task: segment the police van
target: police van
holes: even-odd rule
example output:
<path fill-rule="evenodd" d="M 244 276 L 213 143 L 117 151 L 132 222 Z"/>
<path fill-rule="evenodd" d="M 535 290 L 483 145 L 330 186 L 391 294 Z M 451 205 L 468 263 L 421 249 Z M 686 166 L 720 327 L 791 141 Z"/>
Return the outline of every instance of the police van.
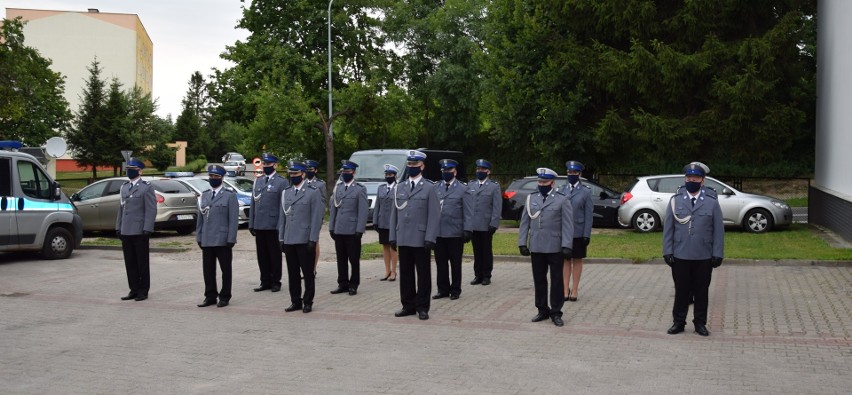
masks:
<path fill-rule="evenodd" d="M 69 257 L 75 247 L 79 247 L 82 240 L 82 221 L 74 206 L 65 194 L 61 191 L 59 183 L 52 179 L 34 156 L 18 151 L 24 145 L 17 141 L 0 141 L 0 252 L 23 251 L 40 251 L 46 259 L 63 259 Z"/>
<path fill-rule="evenodd" d="M 367 190 L 369 210 L 368 222 L 372 222 L 373 212 L 379 187 L 386 184 L 384 177 L 384 164 L 390 164 L 396 166 L 401 170 L 398 176 L 399 181 L 407 179 L 406 166 L 406 159 L 410 149 L 374 149 L 353 152 L 348 160 L 358 164 L 359 166 L 356 172 L 356 181 L 364 185 Z M 440 159 L 452 159 L 458 162 L 457 171 L 457 178 L 462 181 L 466 181 L 465 163 L 463 153 L 459 151 L 454 151 L 419 148 L 417 150 L 425 153 L 427 157 L 424 162 L 425 168 L 422 174 L 424 178 L 436 182 L 442 179 L 439 163 Z M 333 183 L 328 187 L 333 189 Z"/>

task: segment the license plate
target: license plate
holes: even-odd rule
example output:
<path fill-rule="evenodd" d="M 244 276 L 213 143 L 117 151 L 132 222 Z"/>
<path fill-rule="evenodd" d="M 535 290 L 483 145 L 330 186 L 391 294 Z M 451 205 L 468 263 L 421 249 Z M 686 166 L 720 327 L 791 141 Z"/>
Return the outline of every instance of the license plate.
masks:
<path fill-rule="evenodd" d="M 181 215 L 177 215 L 177 220 L 190 220 L 194 219 L 194 215 L 190 214 L 183 214 Z"/>

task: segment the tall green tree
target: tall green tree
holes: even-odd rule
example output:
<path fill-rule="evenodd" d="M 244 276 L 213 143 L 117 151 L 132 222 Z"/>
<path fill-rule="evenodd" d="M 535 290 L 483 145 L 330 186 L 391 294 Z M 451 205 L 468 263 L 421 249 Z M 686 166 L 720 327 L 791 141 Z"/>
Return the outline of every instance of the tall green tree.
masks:
<path fill-rule="evenodd" d="M 109 134 L 106 118 L 106 90 L 105 83 L 100 77 L 102 70 L 96 57 L 88 68 L 89 77 L 86 81 L 86 86 L 83 90 L 82 102 L 79 110 L 75 115 L 74 126 L 67 132 L 67 143 L 73 151 L 76 161 L 85 166 L 92 166 L 92 177 L 97 179 L 97 165 L 110 165 L 117 148 L 110 141 L 103 138 Z"/>
<path fill-rule="evenodd" d="M 111 156 L 108 152 L 103 152 L 105 158 L 111 159 L 108 164 L 113 166 L 114 175 L 116 176 L 123 160 L 120 150 L 131 150 L 138 153 L 138 147 L 133 145 L 137 144 L 140 137 L 136 130 L 131 129 L 132 124 L 129 115 L 128 117 L 130 107 L 127 95 L 122 90 L 122 85 L 117 78 L 112 78 L 104 105 L 103 112 L 103 128 L 104 134 L 98 137 L 104 141 L 109 141 L 112 146 Z"/>
<path fill-rule="evenodd" d="M 28 145 L 39 146 L 49 138 L 60 134 L 66 130 L 72 117 L 67 101 L 63 97 L 65 86 L 64 77 L 59 73 L 50 70 L 51 61 L 41 56 L 34 48 L 24 45 L 23 23 L 19 17 L 12 20 L 3 19 L 0 28 L 0 140 L 19 140 Z"/>

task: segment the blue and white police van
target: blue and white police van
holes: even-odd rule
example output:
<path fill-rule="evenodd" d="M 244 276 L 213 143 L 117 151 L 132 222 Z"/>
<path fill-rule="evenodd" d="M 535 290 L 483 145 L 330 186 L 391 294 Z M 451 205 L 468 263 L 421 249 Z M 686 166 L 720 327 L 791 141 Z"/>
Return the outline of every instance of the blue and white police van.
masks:
<path fill-rule="evenodd" d="M 82 240 L 82 221 L 74 206 L 66 195 L 61 191 L 59 183 L 52 179 L 34 156 L 18 151 L 23 145 L 17 141 L 0 141 L 0 252 L 25 251 L 40 251 L 46 259 L 61 259 L 68 258 L 74 249 L 79 246 Z"/>

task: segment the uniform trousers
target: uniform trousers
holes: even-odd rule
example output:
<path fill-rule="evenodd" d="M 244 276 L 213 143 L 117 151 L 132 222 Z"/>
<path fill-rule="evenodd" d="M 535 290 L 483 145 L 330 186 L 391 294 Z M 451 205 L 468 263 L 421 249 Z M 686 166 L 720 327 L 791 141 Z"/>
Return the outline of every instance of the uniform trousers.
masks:
<path fill-rule="evenodd" d="M 463 246 L 464 246 L 463 238 L 459 237 L 444 238 L 439 236 L 436 241 L 435 253 L 437 290 L 439 294 L 448 295 L 460 295 L 461 291 L 462 265 Z M 450 282 L 450 274 L 453 278 Z"/>
<path fill-rule="evenodd" d="M 232 273 L 232 248 L 227 246 L 215 246 L 211 247 L 202 247 L 202 260 L 205 289 L 204 296 L 208 299 L 215 299 L 218 297 L 220 300 L 229 301 L 231 297 Z M 222 284 L 221 291 L 217 292 L 216 265 L 217 259 L 222 272 Z"/>
<path fill-rule="evenodd" d="M 489 231 L 472 231 L 472 245 L 474 256 L 474 273 L 476 278 L 485 279 L 490 279 L 493 268 L 492 233 Z"/>
<path fill-rule="evenodd" d="M 288 286 L 292 304 L 297 305 L 312 305 L 315 293 L 315 280 L 313 268 L 316 248 L 309 249 L 306 244 L 284 244 L 283 248 L 286 259 L 288 279 Z M 305 289 L 303 296 L 300 277 L 304 277 Z"/>
<path fill-rule="evenodd" d="M 548 314 L 552 317 L 561 317 L 563 313 L 561 312 L 564 303 L 563 288 L 563 258 L 561 253 L 536 253 L 531 253 L 532 271 L 534 283 L 535 301 L 535 305 L 540 313 Z M 550 285 L 549 296 L 550 304 L 548 308 L 548 282 L 547 278 L 548 270 L 550 271 Z"/>
<path fill-rule="evenodd" d="M 150 288 L 149 251 L 149 235 L 122 235 L 121 237 L 123 254 L 130 293 L 139 296 L 147 296 Z"/>
<path fill-rule="evenodd" d="M 400 293 L 403 310 L 410 311 L 421 311 L 428 312 L 430 308 L 431 278 L 430 261 L 430 252 L 424 247 L 416 247 L 398 246 L 399 258 L 399 269 Z"/>
<path fill-rule="evenodd" d="M 281 287 L 282 269 L 283 263 L 277 229 L 267 230 L 260 230 L 256 229 L 255 234 L 256 250 L 259 270 L 260 272 L 260 285 L 268 287 L 277 286 Z"/>
<path fill-rule="evenodd" d="M 356 235 L 347 235 L 335 234 L 335 248 L 337 259 L 338 278 L 337 280 L 339 287 L 346 289 L 357 289 L 360 283 L 360 267 L 361 239 Z M 349 268 L 351 262 L 351 278 L 349 274 Z"/>
<path fill-rule="evenodd" d="M 693 315 L 694 315 L 693 323 L 697 325 L 707 325 L 707 316 L 709 287 L 712 275 L 712 267 L 711 260 L 687 260 L 675 258 L 675 262 L 672 266 L 672 273 L 675 285 L 675 298 L 673 310 L 673 323 L 682 325 L 686 322 L 690 301 L 694 295 Z"/>

